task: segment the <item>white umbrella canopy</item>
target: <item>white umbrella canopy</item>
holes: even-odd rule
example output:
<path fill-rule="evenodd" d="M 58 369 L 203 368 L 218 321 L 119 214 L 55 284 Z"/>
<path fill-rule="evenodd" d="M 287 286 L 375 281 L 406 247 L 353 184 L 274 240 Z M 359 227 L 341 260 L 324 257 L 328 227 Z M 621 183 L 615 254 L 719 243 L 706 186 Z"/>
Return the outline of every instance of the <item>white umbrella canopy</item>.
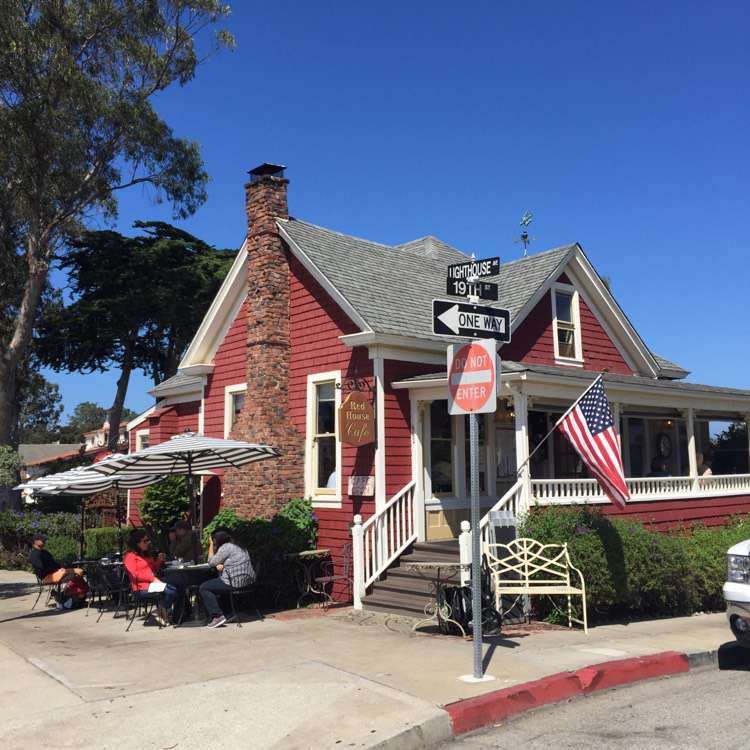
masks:
<path fill-rule="evenodd" d="M 134 453 L 110 457 L 90 467 L 93 471 L 113 477 L 123 477 L 151 473 L 162 475 L 183 475 L 187 477 L 188 490 L 194 522 L 201 525 L 200 512 L 193 488 L 193 477 L 216 469 L 227 468 L 239 468 L 244 465 L 280 456 L 279 452 L 269 445 L 206 437 L 190 432 L 173 436 L 168 440 Z"/>
<path fill-rule="evenodd" d="M 249 443 L 242 441 L 228 440 L 206 437 L 188 432 L 172 437 L 168 440 L 137 452 L 116 456 L 112 456 L 90 467 L 91 471 L 108 475 L 116 475 L 124 478 L 132 475 L 153 473 L 166 475 L 176 474 L 189 476 L 212 470 L 223 468 L 236 468 L 255 462 L 277 457 L 279 452 L 269 445 Z"/>

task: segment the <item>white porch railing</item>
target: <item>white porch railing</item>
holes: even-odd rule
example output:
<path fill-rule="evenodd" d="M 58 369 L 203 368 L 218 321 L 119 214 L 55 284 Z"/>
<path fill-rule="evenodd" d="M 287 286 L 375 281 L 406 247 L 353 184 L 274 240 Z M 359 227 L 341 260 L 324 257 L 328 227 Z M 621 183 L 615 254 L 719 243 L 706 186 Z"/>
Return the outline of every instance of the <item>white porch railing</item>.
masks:
<path fill-rule="evenodd" d="M 489 542 L 488 538 L 490 513 L 502 510 L 510 511 L 514 517 L 525 510 L 522 506 L 523 480 L 519 479 L 490 509 L 484 517 L 480 521 L 481 544 L 483 549 L 485 544 Z"/>
<path fill-rule="evenodd" d="M 750 473 L 739 475 L 721 475 L 702 477 L 661 477 L 627 478 L 626 482 L 629 488 L 632 501 L 645 502 L 663 499 L 685 499 L 736 494 L 750 494 Z M 584 502 L 593 503 L 604 503 L 609 502 L 598 483 L 593 479 L 531 479 L 531 501 L 538 505 L 560 505 Z"/>
<path fill-rule="evenodd" d="M 355 609 L 362 609 L 362 601 L 368 587 L 381 576 L 390 565 L 417 539 L 415 497 L 416 482 L 412 481 L 400 491 L 379 511 L 374 514 L 363 523 L 360 515 L 355 515 L 352 529 L 353 581 L 353 599 Z"/>

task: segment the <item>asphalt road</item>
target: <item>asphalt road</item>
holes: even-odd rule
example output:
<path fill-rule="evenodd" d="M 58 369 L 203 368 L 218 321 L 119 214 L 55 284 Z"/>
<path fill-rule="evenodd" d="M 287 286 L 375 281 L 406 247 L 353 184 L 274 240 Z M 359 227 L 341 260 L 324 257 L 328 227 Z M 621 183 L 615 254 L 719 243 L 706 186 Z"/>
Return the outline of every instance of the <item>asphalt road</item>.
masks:
<path fill-rule="evenodd" d="M 471 735 L 450 744 L 472 750 L 481 749 L 508 750 L 563 750 L 569 748 L 579 750 L 610 748 L 614 750 L 634 748 L 649 750 L 711 750 L 746 750 L 750 744 L 750 727 L 748 703 L 750 696 L 750 649 L 741 650 L 735 647 L 724 647 L 723 669 L 703 668 L 683 675 L 638 684 L 582 698 L 526 714 L 485 732 Z"/>

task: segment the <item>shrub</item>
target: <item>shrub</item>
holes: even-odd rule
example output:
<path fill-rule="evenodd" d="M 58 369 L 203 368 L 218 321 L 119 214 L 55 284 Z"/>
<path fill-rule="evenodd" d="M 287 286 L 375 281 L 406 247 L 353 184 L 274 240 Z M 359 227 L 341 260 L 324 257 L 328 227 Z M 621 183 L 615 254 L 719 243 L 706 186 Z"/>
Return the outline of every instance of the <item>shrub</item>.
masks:
<path fill-rule="evenodd" d="M 150 527 L 163 536 L 165 535 L 167 529 L 183 517 L 189 510 L 190 501 L 187 495 L 185 477 L 175 475 L 168 477 L 162 481 L 149 486 L 145 491 L 143 499 L 139 504 L 140 517 L 143 524 Z"/>
<path fill-rule="evenodd" d="M 26 549 L 30 543 L 32 535 L 36 532 L 40 532 L 50 536 L 66 536 L 76 539 L 80 533 L 80 514 L 64 513 L 43 514 L 37 510 L 29 511 L 21 511 L 7 510 L 0 512 L 0 543 L 5 550 L 12 551 L 17 551 Z"/>
<path fill-rule="evenodd" d="M 85 534 L 85 554 L 88 559 L 99 559 L 104 556 L 119 550 L 119 536 L 117 527 L 102 527 L 86 529 Z M 123 527 L 121 532 L 124 546 L 132 527 Z"/>
<path fill-rule="evenodd" d="M 46 544 L 46 548 L 57 561 L 64 565 L 68 565 L 79 557 L 80 551 L 80 544 L 77 539 L 62 535 L 53 535 L 48 537 Z"/>
<path fill-rule="evenodd" d="M 239 518 L 232 509 L 221 510 L 203 530 L 203 543 L 207 548 L 211 534 L 217 527 L 225 527 L 231 530 L 238 542 L 250 551 L 253 561 L 261 570 L 260 581 L 272 591 L 274 605 L 285 596 L 290 602 L 295 600 L 294 578 L 298 573 L 293 562 L 288 559 L 286 555 L 314 548 L 317 540 L 317 518 L 313 511 L 310 499 L 300 498 L 291 500 L 271 519 L 258 518 L 248 519 Z"/>
<path fill-rule="evenodd" d="M 523 520 L 518 533 L 546 543 L 567 543 L 573 565 L 580 569 L 585 579 L 589 612 L 591 621 L 638 616 L 686 615 L 699 610 L 723 609 L 722 588 L 725 577 L 726 551 L 732 544 L 750 537 L 750 517 L 733 521 L 723 527 L 708 529 L 700 527 L 669 532 L 661 532 L 638 522 L 608 517 L 588 506 L 536 508 Z M 535 597 L 532 601 L 541 616 L 550 616 L 553 608 L 545 599 Z"/>
<path fill-rule="evenodd" d="M 19 454 L 11 447 L 7 445 L 0 445 L 0 487 L 11 487 L 17 484 L 18 480 L 18 474 L 23 462 Z"/>

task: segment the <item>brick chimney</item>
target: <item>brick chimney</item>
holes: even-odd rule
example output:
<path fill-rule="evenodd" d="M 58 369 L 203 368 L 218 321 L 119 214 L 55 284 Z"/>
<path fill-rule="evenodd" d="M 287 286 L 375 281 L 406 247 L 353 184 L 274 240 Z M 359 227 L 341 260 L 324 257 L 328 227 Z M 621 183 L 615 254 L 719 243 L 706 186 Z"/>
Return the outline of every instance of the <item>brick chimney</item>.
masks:
<path fill-rule="evenodd" d="M 289 415 L 290 319 L 290 274 L 287 253 L 276 224 L 276 218 L 288 218 L 287 195 L 288 180 L 284 178 L 284 166 L 263 164 L 250 171 L 250 180 L 246 187 L 248 300 L 248 319 L 246 361 L 247 388 L 244 405 L 230 437 L 237 439 L 269 444 L 280 450 L 280 457 L 227 472 L 224 483 L 224 507 L 230 507 L 243 517 L 270 517 L 290 499 L 304 495 L 304 438 L 291 422 Z"/>

